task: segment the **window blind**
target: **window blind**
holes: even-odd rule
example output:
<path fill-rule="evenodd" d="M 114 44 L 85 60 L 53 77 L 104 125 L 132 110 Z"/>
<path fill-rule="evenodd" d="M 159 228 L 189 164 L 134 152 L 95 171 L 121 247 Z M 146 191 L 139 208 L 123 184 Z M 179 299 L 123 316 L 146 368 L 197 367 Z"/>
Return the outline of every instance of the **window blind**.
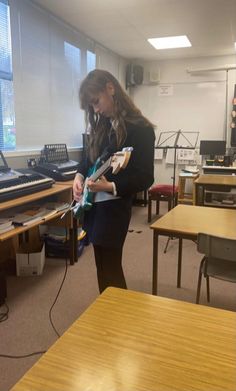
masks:
<path fill-rule="evenodd" d="M 11 44 L 10 23 L 9 6 L 7 0 L 0 0 L 0 150 L 13 149 L 15 148 L 15 122 L 14 111 L 13 94 L 12 71 L 12 59 Z"/>
<path fill-rule="evenodd" d="M 96 61 L 95 42 L 34 3 L 29 0 L 10 0 L 13 58 L 12 56 L 16 128 L 16 149 L 20 151 L 42 150 L 44 144 L 57 143 L 66 143 L 68 148 L 82 146 L 82 134 L 85 130 L 84 114 L 79 105 L 78 92 L 80 84 L 88 72 L 97 66 Z M 102 64 L 105 68 L 106 59 Z M 117 61 L 117 56 L 114 56 L 114 61 Z"/>

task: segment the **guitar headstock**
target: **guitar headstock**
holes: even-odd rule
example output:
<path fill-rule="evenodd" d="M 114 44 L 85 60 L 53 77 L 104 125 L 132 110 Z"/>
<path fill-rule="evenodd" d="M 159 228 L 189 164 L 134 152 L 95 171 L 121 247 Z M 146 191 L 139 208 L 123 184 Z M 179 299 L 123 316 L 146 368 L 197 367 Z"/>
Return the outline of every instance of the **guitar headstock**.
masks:
<path fill-rule="evenodd" d="M 110 165 L 112 168 L 112 172 L 113 174 L 117 174 L 120 170 L 121 169 L 125 169 L 129 161 L 133 148 L 132 147 L 128 147 L 126 148 L 122 148 L 124 149 L 113 154 L 112 158 L 111 156 L 111 161 Z"/>

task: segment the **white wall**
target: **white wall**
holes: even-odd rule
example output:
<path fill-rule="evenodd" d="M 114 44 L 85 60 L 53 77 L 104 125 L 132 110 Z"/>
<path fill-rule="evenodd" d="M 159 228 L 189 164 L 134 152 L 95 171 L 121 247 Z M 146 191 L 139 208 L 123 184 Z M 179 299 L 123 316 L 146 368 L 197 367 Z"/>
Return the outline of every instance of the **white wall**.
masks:
<path fill-rule="evenodd" d="M 125 81 L 125 60 L 99 45 L 33 4 L 28 0 L 10 0 L 11 12 L 11 24 L 13 35 L 13 63 L 17 141 L 19 149 L 41 149 L 45 143 L 66 142 L 68 146 L 78 146 L 80 142 L 79 134 L 84 131 L 83 113 L 79 111 L 77 96 L 78 85 L 83 75 L 73 73 L 71 69 L 66 67 L 64 55 L 64 41 L 77 45 L 85 50 L 87 48 L 96 52 L 98 61 L 97 66 L 111 71 L 124 85 Z M 236 63 L 236 56 L 223 57 L 191 59 L 143 63 L 145 69 L 160 69 L 160 84 L 171 84 L 173 88 L 173 94 L 169 96 L 159 96 L 159 87 L 155 85 L 144 85 L 131 88 L 131 95 L 137 105 L 150 120 L 157 125 L 157 139 L 160 131 L 179 130 L 200 132 L 200 138 L 223 138 L 225 126 L 225 106 L 226 72 L 214 72 L 199 76 L 192 76 L 186 72 L 186 69 L 217 67 L 222 65 Z M 174 166 L 167 167 L 164 161 L 156 164 L 156 180 L 170 182 Z M 229 140 L 229 126 L 233 88 L 236 81 L 236 71 L 228 71 L 228 106 L 227 127 Z M 83 57 L 82 63 L 86 62 Z"/>
<path fill-rule="evenodd" d="M 229 64 L 236 64 L 236 56 L 222 56 L 220 57 L 215 57 L 192 59 L 172 60 L 156 62 L 147 62 L 140 64 L 144 66 L 145 73 L 144 84 L 140 86 L 136 86 L 131 89 L 131 94 L 136 104 L 149 119 L 157 126 L 156 133 L 158 140 L 160 132 L 167 131 L 176 131 L 180 129 L 184 132 L 199 132 L 199 143 L 200 139 L 224 139 L 227 130 L 227 145 L 229 145 L 231 131 L 230 127 L 232 106 L 232 101 L 236 79 L 236 70 L 209 72 L 199 75 L 192 75 L 187 73 L 187 69 L 198 69 L 215 68 Z M 172 183 L 173 165 L 166 165 L 165 159 L 161 162 L 156 161 L 155 168 L 155 180 L 159 182 Z M 149 70 L 160 70 L 160 85 L 147 85 L 147 75 Z M 160 96 L 161 88 L 166 84 L 171 85 L 172 90 L 172 94 L 167 96 Z M 227 101 L 226 99 L 226 78 L 228 78 L 228 82 Z M 177 171 L 183 167 L 183 166 L 177 167 Z M 227 103 L 227 117 L 226 114 L 226 101 Z"/>

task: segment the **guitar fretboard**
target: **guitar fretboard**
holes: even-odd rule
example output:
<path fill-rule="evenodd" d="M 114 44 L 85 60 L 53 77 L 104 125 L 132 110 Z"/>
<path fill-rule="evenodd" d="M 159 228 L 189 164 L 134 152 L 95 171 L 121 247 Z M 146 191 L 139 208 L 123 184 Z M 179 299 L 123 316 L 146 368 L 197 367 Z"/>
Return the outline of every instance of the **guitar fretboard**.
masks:
<path fill-rule="evenodd" d="M 91 176 L 91 178 L 94 182 L 107 172 L 108 169 L 110 168 L 111 164 L 112 157 L 111 157 Z"/>

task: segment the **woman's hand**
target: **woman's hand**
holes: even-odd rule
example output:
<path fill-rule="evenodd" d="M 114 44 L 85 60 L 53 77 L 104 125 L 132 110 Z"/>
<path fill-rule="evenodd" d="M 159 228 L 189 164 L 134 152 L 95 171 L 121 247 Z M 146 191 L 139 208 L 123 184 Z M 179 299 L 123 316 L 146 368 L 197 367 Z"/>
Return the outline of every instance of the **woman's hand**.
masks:
<path fill-rule="evenodd" d="M 98 192 L 102 191 L 109 192 L 113 193 L 113 186 L 111 182 L 107 181 L 107 179 L 103 175 L 100 179 L 95 182 L 89 179 L 88 178 L 87 184 L 87 188 L 88 186 L 89 191 L 94 192 Z"/>
<path fill-rule="evenodd" d="M 73 194 L 74 200 L 78 202 L 80 199 L 82 195 L 83 191 L 83 177 L 78 173 L 77 173 L 74 179 L 73 186 Z"/>

